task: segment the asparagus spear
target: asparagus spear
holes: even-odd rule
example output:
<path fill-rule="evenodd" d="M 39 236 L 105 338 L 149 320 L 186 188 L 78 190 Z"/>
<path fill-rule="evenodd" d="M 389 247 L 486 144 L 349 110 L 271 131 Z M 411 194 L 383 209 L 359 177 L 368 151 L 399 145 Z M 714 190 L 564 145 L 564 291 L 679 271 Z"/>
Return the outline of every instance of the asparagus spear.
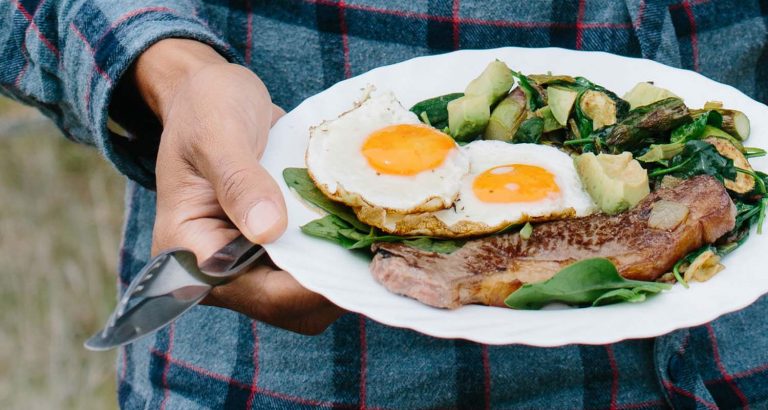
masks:
<path fill-rule="evenodd" d="M 620 151 L 631 150 L 640 146 L 646 139 L 669 131 L 691 120 L 690 112 L 682 100 L 678 98 L 671 97 L 630 111 L 628 115 L 611 129 L 605 141 L 608 145 Z"/>
<path fill-rule="evenodd" d="M 520 87 L 516 88 L 497 105 L 491 114 L 489 122 L 485 130 L 484 139 L 511 141 L 521 124 L 526 119 L 527 107 L 526 95 Z"/>

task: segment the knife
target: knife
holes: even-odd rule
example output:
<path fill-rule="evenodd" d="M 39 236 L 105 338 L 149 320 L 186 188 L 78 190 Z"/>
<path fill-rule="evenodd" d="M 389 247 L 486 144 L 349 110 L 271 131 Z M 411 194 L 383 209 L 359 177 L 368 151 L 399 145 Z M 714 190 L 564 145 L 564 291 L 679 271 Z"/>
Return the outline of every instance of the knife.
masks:
<path fill-rule="evenodd" d="M 142 269 L 131 282 L 104 327 L 83 344 L 87 349 L 97 351 L 107 350 L 130 343 L 163 328 L 173 322 L 188 310 L 199 303 L 214 287 L 231 281 L 265 253 L 264 248 L 247 240 L 244 236 L 240 235 L 198 266 L 196 256 L 189 250 L 181 248 L 170 249 L 160 253 L 146 265 Z"/>

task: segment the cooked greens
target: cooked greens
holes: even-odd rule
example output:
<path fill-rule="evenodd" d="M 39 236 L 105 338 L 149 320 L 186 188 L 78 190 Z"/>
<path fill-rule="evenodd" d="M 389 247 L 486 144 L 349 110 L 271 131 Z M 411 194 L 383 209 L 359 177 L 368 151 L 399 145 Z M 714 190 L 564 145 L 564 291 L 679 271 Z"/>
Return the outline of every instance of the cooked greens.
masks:
<path fill-rule="evenodd" d="M 681 259 L 674 265 L 673 270 L 673 274 L 678 283 L 681 283 L 684 287 L 689 288 L 688 284 L 681 274 L 681 267 L 686 264 L 690 265 L 695 259 L 705 252 L 710 251 L 717 255 L 723 255 L 717 248 L 710 245 L 706 245 L 690 253 Z"/>
<path fill-rule="evenodd" d="M 670 285 L 662 283 L 631 280 L 627 280 L 620 276 L 615 265 L 609 259 L 599 258 L 592 258 L 579 261 L 568 266 L 546 281 L 524 285 L 512 293 L 505 299 L 505 303 L 508 307 L 518 309 L 539 309 L 552 302 L 561 302 L 578 306 L 596 306 L 624 302 L 640 302 L 645 300 L 647 296 L 669 289 Z"/>
<path fill-rule="evenodd" d="M 535 144 L 539 142 L 543 133 L 544 125 L 544 119 L 537 117 L 531 117 L 523 122 L 518 129 L 513 138 L 514 143 L 531 143 Z"/>
<path fill-rule="evenodd" d="M 451 93 L 426 100 L 420 102 L 411 107 L 410 111 L 416 114 L 425 123 L 439 129 L 442 129 L 448 126 L 448 111 L 447 109 L 448 103 L 465 95 L 462 93 Z"/>
<path fill-rule="evenodd" d="M 706 174 L 713 176 L 722 182 L 726 179 L 732 180 L 736 178 L 736 170 L 731 159 L 721 156 L 713 145 L 701 140 L 693 140 L 685 143 L 683 150 L 681 153 L 672 158 L 669 167 L 656 169 L 648 175 L 652 178 L 660 177 L 664 175 L 671 175 L 680 178 L 686 179 L 697 175 Z"/>
<path fill-rule="evenodd" d="M 345 222 L 355 229 L 365 231 L 369 230 L 369 226 L 359 221 L 350 207 L 334 201 L 325 196 L 317 187 L 305 168 L 287 168 L 283 170 L 283 177 L 288 187 L 294 190 L 303 199 L 313 205 Z"/>
<path fill-rule="evenodd" d="M 715 127 L 720 127 L 722 123 L 722 116 L 716 111 L 707 111 L 691 122 L 682 125 L 673 130 L 670 137 L 670 142 L 675 143 L 682 143 L 702 137 L 707 125 L 711 125 Z"/>
<path fill-rule="evenodd" d="M 541 91 L 528 77 L 518 72 L 512 71 L 513 76 L 517 81 L 518 85 L 524 92 L 527 98 L 529 111 L 533 112 L 547 104 Z"/>
<path fill-rule="evenodd" d="M 401 242 L 423 250 L 441 253 L 450 253 L 461 247 L 465 241 L 455 240 L 447 240 L 425 236 L 402 236 L 387 234 L 358 220 L 351 208 L 328 198 L 317 188 L 305 168 L 286 168 L 283 172 L 283 177 L 287 185 L 306 201 L 329 213 L 325 216 L 309 222 L 301 227 L 302 232 L 309 235 L 329 240 L 338 244 L 347 249 L 369 249 L 372 244 L 378 242 Z"/>
<path fill-rule="evenodd" d="M 672 274 L 687 287 L 679 269 L 709 250 L 719 257 L 729 253 L 746 241 L 753 226 L 760 234 L 768 205 L 768 175 L 752 169 L 747 159 L 766 155 L 766 149 L 742 146 L 750 133 L 750 121 L 743 112 L 725 108 L 718 102 L 709 102 L 699 109 L 689 108 L 679 96 L 652 83 L 640 83 L 621 98 L 611 91 L 583 77 L 547 74 L 524 75 L 496 59 L 461 91 L 420 101 L 410 109 L 422 122 L 449 134 L 461 145 L 479 138 L 509 142 L 552 145 L 581 158 L 583 182 L 603 211 L 609 213 L 621 212 L 639 201 L 628 197 L 636 191 L 638 199 L 667 182 L 664 176 L 686 179 L 702 174 L 711 175 L 725 185 L 737 209 L 735 228 L 716 242 L 686 255 L 674 267 Z M 624 302 L 639 302 L 668 288 L 667 284 L 623 279 L 610 260 L 598 258 L 579 261 L 567 267 L 545 282 L 524 285 L 505 300 L 506 306 L 523 309 L 537 309 L 551 302 L 561 302 L 579 306 L 594 306 Z M 464 242 L 424 236 L 406 236 L 391 235 L 359 221 L 351 208 L 328 199 L 315 185 L 305 169 L 289 168 L 284 171 L 285 182 L 304 199 L 329 214 L 300 227 L 304 233 L 329 240 L 349 249 L 369 249 L 375 242 L 401 242 L 427 251 L 449 253 L 461 247 Z M 591 171 L 600 158 L 608 160 L 614 158 L 635 158 L 631 172 L 610 162 L 611 179 Z M 630 174 L 646 177 L 636 186 L 618 186 L 615 180 L 623 180 Z M 535 226 L 526 223 L 519 234 L 525 241 L 533 234 Z"/>
<path fill-rule="evenodd" d="M 627 116 L 614 126 L 610 130 L 604 138 L 605 144 L 612 152 L 633 151 L 658 141 L 665 134 L 691 120 L 688 110 L 683 101 L 677 98 L 671 97 L 630 111 Z"/>

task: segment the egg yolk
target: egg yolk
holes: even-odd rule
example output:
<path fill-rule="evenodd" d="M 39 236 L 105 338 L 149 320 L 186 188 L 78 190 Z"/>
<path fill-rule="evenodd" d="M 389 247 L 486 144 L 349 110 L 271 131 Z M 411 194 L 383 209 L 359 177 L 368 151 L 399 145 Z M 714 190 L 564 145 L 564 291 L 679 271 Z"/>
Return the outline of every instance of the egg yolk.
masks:
<path fill-rule="evenodd" d="M 434 169 L 441 165 L 450 152 L 456 148 L 454 140 L 449 136 L 427 125 L 413 124 L 389 125 L 370 134 L 365 141 L 362 148 L 362 153 L 372 167 L 379 173 L 393 175 L 414 175 L 425 171 Z"/>
<path fill-rule="evenodd" d="M 509 164 L 488 169 L 476 177 L 473 183 L 473 191 L 476 197 L 483 202 L 498 203 L 531 202 L 537 201 L 560 194 L 560 189 L 555 180 L 555 176 L 545 169 L 537 166 L 518 164 Z"/>

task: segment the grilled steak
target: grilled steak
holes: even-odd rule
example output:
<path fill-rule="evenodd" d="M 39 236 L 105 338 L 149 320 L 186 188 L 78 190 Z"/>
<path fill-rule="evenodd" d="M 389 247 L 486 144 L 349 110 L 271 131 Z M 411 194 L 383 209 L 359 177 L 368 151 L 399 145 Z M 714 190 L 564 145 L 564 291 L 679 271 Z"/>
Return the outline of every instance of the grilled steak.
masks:
<path fill-rule="evenodd" d="M 392 292 L 408 296 L 435 307 L 454 308 L 467 304 L 481 304 L 503 306 L 504 298 L 523 284 L 544 281 L 571 263 L 587 258 L 602 257 L 610 259 L 617 267 L 621 275 L 630 279 L 652 281 L 670 270 L 679 259 L 692 251 L 716 240 L 734 227 L 736 210 L 723 185 L 710 176 L 697 176 L 670 188 L 662 188 L 650 194 L 632 210 L 613 216 L 598 214 L 583 218 L 550 222 L 536 225 L 530 238 L 524 241 L 518 234 L 504 234 L 469 241 L 460 249 L 450 254 L 441 254 L 424 251 L 398 243 L 381 243 L 374 245 L 375 255 L 370 266 L 373 276 Z M 655 211 L 655 204 L 659 202 L 673 202 L 676 210 L 687 208 L 687 216 L 663 229 L 649 227 L 649 219 Z"/>

